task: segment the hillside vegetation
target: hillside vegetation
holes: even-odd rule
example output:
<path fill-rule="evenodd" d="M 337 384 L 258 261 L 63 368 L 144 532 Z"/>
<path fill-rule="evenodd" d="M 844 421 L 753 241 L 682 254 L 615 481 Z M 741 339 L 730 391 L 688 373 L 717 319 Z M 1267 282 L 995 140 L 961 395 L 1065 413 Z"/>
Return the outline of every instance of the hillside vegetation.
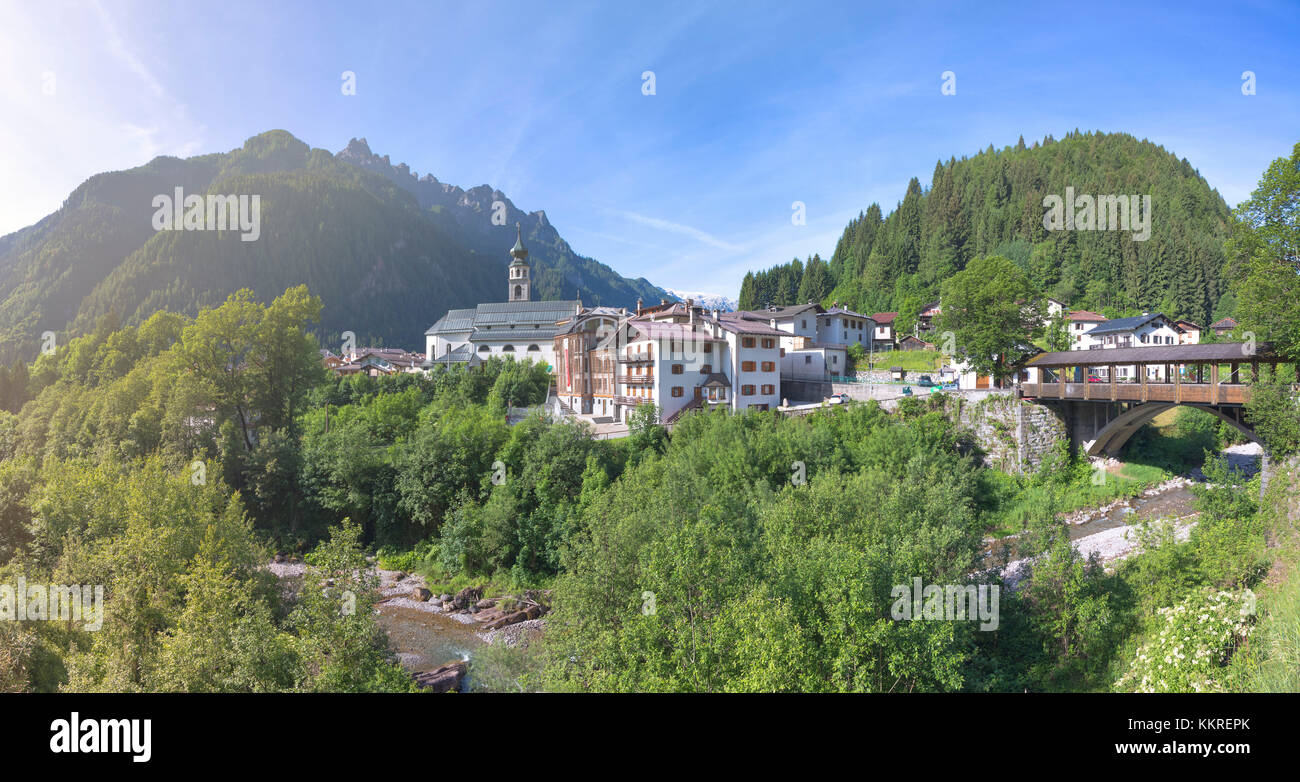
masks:
<path fill-rule="evenodd" d="M 901 201 L 888 214 L 874 203 L 847 225 L 829 262 L 817 256 L 748 274 L 741 286 L 740 307 L 838 301 L 861 313 L 898 311 L 900 331 L 908 331 L 921 307 L 938 298 L 940 284 L 976 257 L 1001 254 L 1023 267 L 1039 290 L 1068 304 L 1118 315 L 1152 309 L 1205 324 L 1231 310 L 1223 244 L 1229 233 L 1231 216 L 1228 206 L 1190 164 L 1153 143 L 1122 134 L 1075 132 L 1060 140 L 1051 139 L 994 150 L 992 146 L 973 157 L 937 162 L 927 188 L 913 177 Z M 1044 196 L 1065 196 L 1067 186 L 1079 195 L 1151 195 L 1151 235 L 1144 241 L 1134 241 L 1132 231 L 1049 231 L 1044 228 Z"/>

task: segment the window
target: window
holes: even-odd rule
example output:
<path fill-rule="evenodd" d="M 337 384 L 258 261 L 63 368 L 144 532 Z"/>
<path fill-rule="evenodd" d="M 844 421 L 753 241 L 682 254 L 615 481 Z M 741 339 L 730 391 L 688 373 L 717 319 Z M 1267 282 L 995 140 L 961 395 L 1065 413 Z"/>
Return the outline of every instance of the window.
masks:
<path fill-rule="evenodd" d="M 805 364 L 810 364 L 811 362 L 811 355 L 805 355 Z"/>
<path fill-rule="evenodd" d="M 741 340 L 741 346 L 747 348 L 751 348 L 755 346 L 755 339 L 752 337 L 743 337 Z"/>
<path fill-rule="evenodd" d="M 770 372 L 775 371 L 775 363 L 771 361 L 766 361 L 761 363 L 761 367 L 762 371 L 766 372 Z"/>
<path fill-rule="evenodd" d="M 705 343 L 703 347 L 703 352 L 707 354 L 712 353 L 712 343 Z"/>
<path fill-rule="evenodd" d="M 673 364 L 671 368 L 671 373 L 675 375 L 683 374 L 684 368 L 682 364 Z"/>
<path fill-rule="evenodd" d="M 514 345 L 508 344 L 502 347 L 502 352 L 515 352 Z"/>
<path fill-rule="evenodd" d="M 482 345 L 478 348 L 478 352 L 485 353 L 490 352 L 490 349 L 488 345 Z"/>
<path fill-rule="evenodd" d="M 539 345 L 533 344 L 526 349 L 530 352 L 540 351 Z"/>
<path fill-rule="evenodd" d="M 806 319 L 802 319 L 801 322 L 801 328 L 807 328 L 807 323 Z"/>
<path fill-rule="evenodd" d="M 754 395 L 755 386 L 751 385 L 743 385 L 741 389 L 741 394 L 744 396 L 750 396 Z"/>
<path fill-rule="evenodd" d="M 784 358 L 786 354 L 786 349 L 781 347 L 780 352 L 780 357 Z"/>
<path fill-rule="evenodd" d="M 755 362 L 751 361 L 745 361 L 741 363 L 741 370 L 746 372 L 750 372 L 755 371 Z"/>
<path fill-rule="evenodd" d="M 838 356 L 833 354 L 832 359 L 832 364 L 837 366 L 838 364 Z"/>
<path fill-rule="evenodd" d="M 766 395 L 770 395 L 775 393 L 775 389 L 774 385 L 770 384 L 766 384 L 761 387 L 762 389 L 762 394 Z"/>
<path fill-rule="evenodd" d="M 712 368 L 710 364 L 702 364 L 700 370 L 700 374 L 709 374 L 712 372 Z"/>
<path fill-rule="evenodd" d="M 762 342 L 762 347 L 765 349 L 770 349 L 774 347 L 775 343 L 774 339 L 770 338 L 764 338 Z"/>
<path fill-rule="evenodd" d="M 683 387 L 679 386 L 674 386 L 671 390 L 671 396 L 675 398 L 679 398 L 684 395 L 684 391 Z"/>

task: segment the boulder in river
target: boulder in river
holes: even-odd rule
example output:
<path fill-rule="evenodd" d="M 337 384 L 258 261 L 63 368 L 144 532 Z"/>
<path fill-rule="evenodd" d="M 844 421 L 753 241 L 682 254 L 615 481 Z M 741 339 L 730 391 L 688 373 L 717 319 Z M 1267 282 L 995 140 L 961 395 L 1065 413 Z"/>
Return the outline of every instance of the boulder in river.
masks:
<path fill-rule="evenodd" d="M 456 594 L 453 600 L 453 607 L 457 609 L 463 609 L 475 604 L 482 598 L 482 588 L 466 587 Z"/>
<path fill-rule="evenodd" d="M 468 663 L 464 661 L 458 661 L 441 666 L 433 670 L 414 674 L 414 680 L 419 687 L 437 692 L 447 692 L 458 688 L 468 671 Z"/>
<path fill-rule="evenodd" d="M 521 610 L 495 620 L 486 624 L 483 629 L 489 631 L 498 629 L 524 621 L 540 618 L 548 611 L 544 606 L 536 605 L 530 605 Z"/>
<path fill-rule="evenodd" d="M 424 602 L 428 600 L 432 597 L 431 591 L 423 587 L 416 587 L 411 594 L 411 599 L 417 602 Z"/>

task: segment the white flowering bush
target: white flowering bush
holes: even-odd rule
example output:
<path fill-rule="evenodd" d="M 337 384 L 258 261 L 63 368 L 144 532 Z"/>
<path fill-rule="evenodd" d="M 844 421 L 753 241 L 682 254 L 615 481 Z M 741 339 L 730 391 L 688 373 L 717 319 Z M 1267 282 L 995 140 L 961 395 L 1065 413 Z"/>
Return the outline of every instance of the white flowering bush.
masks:
<path fill-rule="evenodd" d="M 1248 636 L 1255 617 L 1255 594 L 1249 589 L 1230 591 L 1208 589 L 1194 593 L 1177 605 L 1159 609 L 1161 620 L 1159 634 L 1139 648 L 1129 670 L 1114 684 L 1117 690 L 1143 692 L 1199 692 L 1219 690 L 1218 676 L 1240 643 Z"/>

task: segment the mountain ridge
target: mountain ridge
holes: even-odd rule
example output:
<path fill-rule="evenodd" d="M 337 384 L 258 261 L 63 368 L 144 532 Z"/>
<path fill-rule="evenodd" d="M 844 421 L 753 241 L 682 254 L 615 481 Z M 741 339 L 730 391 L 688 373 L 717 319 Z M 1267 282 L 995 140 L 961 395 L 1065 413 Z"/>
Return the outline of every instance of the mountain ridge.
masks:
<path fill-rule="evenodd" d="M 505 300 L 507 250 L 514 240 L 512 227 L 492 225 L 481 207 L 484 198 L 504 200 L 510 221 L 524 225 L 534 267 L 534 298 L 570 298 L 579 293 L 587 303 L 632 306 L 638 296 L 656 298 L 665 294 L 643 278 L 627 279 L 597 261 L 576 254 L 541 212 L 523 213 L 496 188 L 444 186 L 449 195 L 422 207 L 419 190 L 402 181 L 404 166 L 380 168 L 378 156 L 336 155 L 302 142 L 287 131 L 275 130 L 256 135 L 234 150 L 185 158 L 161 156 L 132 169 L 94 174 L 72 191 L 59 209 L 34 224 L 0 238 L 0 360 L 29 359 L 39 350 L 41 333 L 54 330 L 61 340 L 91 330 L 109 312 L 125 323 L 141 322 L 159 308 L 189 313 L 218 303 L 243 286 L 268 302 L 288 287 L 305 283 L 325 304 L 319 336 L 329 345 L 344 331 L 353 331 L 361 341 L 417 347 L 425 329 L 448 309 Z M 255 194 L 260 197 L 262 237 L 243 243 L 235 231 L 155 231 L 153 197 L 172 193 L 178 186 L 188 195 Z"/>

